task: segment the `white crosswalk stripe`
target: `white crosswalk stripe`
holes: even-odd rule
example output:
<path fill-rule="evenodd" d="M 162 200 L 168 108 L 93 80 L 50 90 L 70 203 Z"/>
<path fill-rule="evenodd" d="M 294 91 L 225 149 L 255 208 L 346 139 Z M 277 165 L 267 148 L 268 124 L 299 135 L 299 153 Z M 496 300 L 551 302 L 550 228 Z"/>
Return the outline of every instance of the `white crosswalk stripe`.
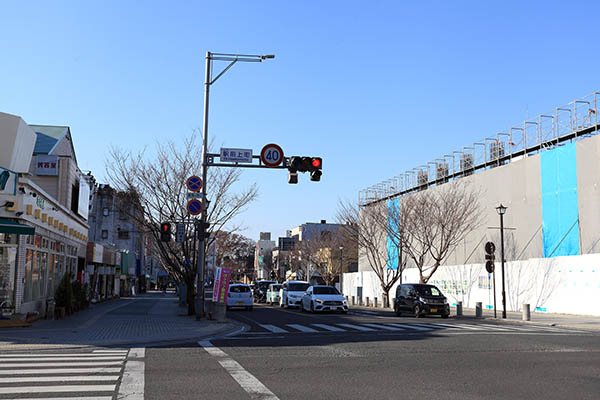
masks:
<path fill-rule="evenodd" d="M 329 325 L 323 324 L 311 324 L 314 326 L 324 329 L 328 331 L 339 332 L 345 332 L 346 330 L 344 329 Z"/>
<path fill-rule="evenodd" d="M 128 350 L 115 349 L 111 350 L 96 350 L 92 352 L 70 353 L 53 352 L 49 353 L 10 353 L 0 354 L 0 396 L 20 397 L 24 395 L 32 399 L 51 399 L 110 400 L 116 393 L 117 385 L 128 355 Z M 97 396 L 85 396 L 89 392 Z"/>
<path fill-rule="evenodd" d="M 314 333 L 319 332 L 319 331 L 312 328 L 297 324 L 287 324 L 287 326 L 291 327 L 300 331 L 305 332 Z"/>
<path fill-rule="evenodd" d="M 305 325 L 299 324 L 287 324 L 283 327 L 269 324 L 257 324 L 272 333 L 318 333 L 335 332 L 358 331 L 368 332 L 383 331 L 391 331 L 411 333 L 439 331 L 447 331 L 455 333 L 463 332 L 466 333 L 470 332 L 474 333 L 497 332 L 507 333 L 510 332 L 581 332 L 552 327 L 532 326 L 503 325 L 480 323 L 418 323 L 414 322 L 400 323 L 383 322 L 375 323 L 366 323 L 363 322 L 351 324 L 347 323 L 327 324 L 319 324 L 313 323 Z"/>
<path fill-rule="evenodd" d="M 290 332 L 286 330 L 273 325 L 265 324 L 258 324 L 262 327 L 274 333 L 287 333 Z"/>
<path fill-rule="evenodd" d="M 348 328 L 357 330 L 362 331 L 376 331 L 376 329 L 371 328 L 359 325 L 347 324 L 337 324 L 338 326 L 342 326 Z"/>
<path fill-rule="evenodd" d="M 363 323 L 362 326 L 366 326 L 378 329 L 388 330 L 395 331 L 402 331 L 406 330 L 405 328 L 397 326 L 394 324 L 387 324 L 393 326 L 389 326 L 381 324 Z"/>

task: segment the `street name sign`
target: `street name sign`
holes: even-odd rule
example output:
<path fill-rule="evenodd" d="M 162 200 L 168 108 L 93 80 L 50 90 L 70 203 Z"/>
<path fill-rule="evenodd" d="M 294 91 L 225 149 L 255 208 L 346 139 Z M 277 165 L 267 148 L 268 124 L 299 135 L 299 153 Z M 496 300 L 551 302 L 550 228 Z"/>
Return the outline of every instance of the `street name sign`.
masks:
<path fill-rule="evenodd" d="M 223 148 L 221 148 L 220 153 L 220 161 L 225 162 L 251 163 L 252 163 L 252 149 Z"/>
<path fill-rule="evenodd" d="M 187 208 L 188 212 L 192 215 L 199 215 L 202 211 L 202 202 L 196 199 L 191 199 L 193 200 L 189 200 L 187 204 Z"/>
<path fill-rule="evenodd" d="M 261 154 L 261 159 L 264 164 L 269 167 L 275 167 L 283 162 L 284 156 L 282 148 L 276 144 L 268 144 L 263 147 Z"/>
<path fill-rule="evenodd" d="M 186 197 L 189 201 L 189 199 L 201 199 L 202 195 L 201 193 L 195 192 L 188 192 L 186 193 Z"/>
<path fill-rule="evenodd" d="M 201 190 L 202 188 L 202 181 L 200 177 L 193 175 L 186 180 L 186 188 L 192 192 L 197 192 Z"/>

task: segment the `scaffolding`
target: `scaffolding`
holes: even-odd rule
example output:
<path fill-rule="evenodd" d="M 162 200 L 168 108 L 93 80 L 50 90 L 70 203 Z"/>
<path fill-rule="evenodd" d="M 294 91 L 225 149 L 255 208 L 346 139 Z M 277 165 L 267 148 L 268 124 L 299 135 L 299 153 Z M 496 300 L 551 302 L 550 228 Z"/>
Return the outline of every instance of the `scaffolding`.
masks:
<path fill-rule="evenodd" d="M 365 206 L 371 203 L 394 198 L 439 185 L 485 170 L 497 167 L 525 157 L 555 148 L 560 145 L 598 134 L 600 123 L 598 115 L 600 106 L 599 102 L 600 92 L 595 92 L 589 95 L 514 126 L 504 132 L 500 132 L 438 158 L 434 160 L 364 189 L 359 192 L 359 206 Z"/>

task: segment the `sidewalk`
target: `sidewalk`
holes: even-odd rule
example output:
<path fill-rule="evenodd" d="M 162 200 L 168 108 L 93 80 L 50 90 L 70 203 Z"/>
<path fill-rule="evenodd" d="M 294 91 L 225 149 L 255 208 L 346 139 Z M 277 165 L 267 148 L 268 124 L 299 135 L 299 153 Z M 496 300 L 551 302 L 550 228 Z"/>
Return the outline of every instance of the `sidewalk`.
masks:
<path fill-rule="evenodd" d="M 130 298 L 123 298 L 95 305 L 61 320 L 41 320 L 34 322 L 31 327 L 19 328 L 0 328 L 0 350 L 7 350 L 16 346 L 22 349 L 24 345 L 31 348 L 98 346 L 142 345 L 197 340 L 215 335 L 225 334 L 240 328 L 239 324 L 229 320 L 224 323 L 206 320 L 196 321 L 195 316 L 187 316 L 187 308 L 179 307 L 177 298 L 173 294 L 153 293 Z"/>
<path fill-rule="evenodd" d="M 567 314 L 532 312 L 530 321 L 522 321 L 522 312 L 517 312 L 507 311 L 507 318 L 502 320 L 502 310 L 497 311 L 498 318 L 494 318 L 493 310 L 483 310 L 483 319 L 509 323 L 517 323 L 541 325 L 596 331 L 600 331 L 600 316 L 594 316 Z M 471 308 L 463 308 L 463 317 L 456 317 L 456 311 L 455 307 L 451 307 L 451 311 L 450 318 L 459 319 L 475 319 L 475 309 Z M 350 310 L 370 311 L 394 315 L 393 309 L 378 308 L 354 305 L 356 306 L 350 306 Z"/>

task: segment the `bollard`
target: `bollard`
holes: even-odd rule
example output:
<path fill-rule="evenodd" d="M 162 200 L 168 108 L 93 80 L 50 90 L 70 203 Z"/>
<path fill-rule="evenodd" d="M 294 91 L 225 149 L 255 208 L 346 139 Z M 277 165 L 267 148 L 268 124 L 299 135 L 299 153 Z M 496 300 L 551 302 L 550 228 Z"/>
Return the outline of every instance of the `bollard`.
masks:
<path fill-rule="evenodd" d="M 358 303 L 361 307 L 363 305 L 363 301 L 362 297 L 359 297 L 358 299 Z"/>
<path fill-rule="evenodd" d="M 530 321 L 530 304 L 523 304 L 523 311 L 522 320 L 525 321 Z"/>
<path fill-rule="evenodd" d="M 463 306 L 462 301 L 458 301 L 456 305 L 456 315 L 459 317 L 463 315 Z"/>
<path fill-rule="evenodd" d="M 378 300 L 376 296 L 374 299 L 374 307 L 377 308 L 378 306 Z"/>
<path fill-rule="evenodd" d="M 476 302 L 476 318 L 482 318 L 482 302 Z"/>
<path fill-rule="evenodd" d="M 370 301 L 369 297 L 366 297 L 366 306 L 369 307 L 370 307 Z"/>
<path fill-rule="evenodd" d="M 354 306 L 355 304 L 355 296 L 351 296 L 351 305 Z"/>

